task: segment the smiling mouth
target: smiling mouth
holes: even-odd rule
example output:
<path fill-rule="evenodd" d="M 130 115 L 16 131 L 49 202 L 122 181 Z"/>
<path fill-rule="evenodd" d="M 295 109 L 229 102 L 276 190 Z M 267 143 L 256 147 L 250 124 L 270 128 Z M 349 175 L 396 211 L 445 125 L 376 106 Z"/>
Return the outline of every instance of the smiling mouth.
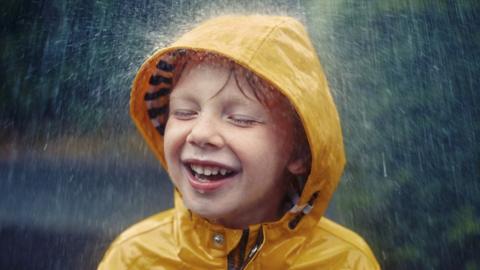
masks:
<path fill-rule="evenodd" d="M 223 167 L 215 166 L 207 166 L 196 164 L 190 163 L 184 164 L 197 181 L 202 182 L 217 181 L 225 179 L 232 176 L 238 173 L 232 170 Z"/>

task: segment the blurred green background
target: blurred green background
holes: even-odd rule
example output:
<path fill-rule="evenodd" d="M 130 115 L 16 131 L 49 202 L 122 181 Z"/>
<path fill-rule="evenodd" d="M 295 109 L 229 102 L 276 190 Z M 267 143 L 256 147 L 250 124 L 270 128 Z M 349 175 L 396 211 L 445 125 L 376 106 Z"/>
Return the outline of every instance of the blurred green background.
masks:
<path fill-rule="evenodd" d="M 121 231 L 142 218 L 171 206 L 171 183 L 134 128 L 128 116 L 129 88 L 136 71 L 149 54 L 206 18 L 227 13 L 252 13 L 283 14 L 295 16 L 306 24 L 326 73 L 341 116 L 348 161 L 341 183 L 328 212 L 330 217 L 356 231 L 369 242 L 383 269 L 480 269 L 480 149 L 480 103 L 480 2 L 473 0 L 434 0 L 377 1 L 371 0 L 281 1 L 161 1 L 57 0 L 19 1 L 6 0 L 1 3 L 0 81 L 0 269 L 94 269 L 110 241 Z"/>
<path fill-rule="evenodd" d="M 361 232 L 370 242 L 384 269 L 480 269 L 478 251 L 480 247 L 480 85 L 479 81 L 480 69 L 480 1 L 439 1 L 417 0 L 413 1 L 350 1 L 308 1 L 307 21 L 316 42 L 319 54 L 335 94 L 343 122 L 348 164 L 334 203 L 334 213 L 338 220 Z M 325 32 L 315 30 L 315 25 L 325 25 Z"/>

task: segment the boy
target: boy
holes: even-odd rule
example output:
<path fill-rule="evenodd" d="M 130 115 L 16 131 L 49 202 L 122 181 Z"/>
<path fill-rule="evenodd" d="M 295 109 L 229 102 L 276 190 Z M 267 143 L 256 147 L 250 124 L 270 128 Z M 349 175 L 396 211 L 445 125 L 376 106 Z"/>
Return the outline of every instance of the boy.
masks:
<path fill-rule="evenodd" d="M 133 226 L 116 239 L 99 265 L 99 269 L 379 269 L 378 263 L 367 245 L 359 236 L 322 216 L 338 182 L 345 162 L 341 131 L 337 112 L 315 52 L 302 25 L 292 18 L 267 16 L 226 16 L 209 20 L 185 35 L 172 45 L 157 52 L 142 65 L 133 84 L 131 100 L 131 114 L 141 133 L 175 184 L 175 208 L 149 218 Z"/>

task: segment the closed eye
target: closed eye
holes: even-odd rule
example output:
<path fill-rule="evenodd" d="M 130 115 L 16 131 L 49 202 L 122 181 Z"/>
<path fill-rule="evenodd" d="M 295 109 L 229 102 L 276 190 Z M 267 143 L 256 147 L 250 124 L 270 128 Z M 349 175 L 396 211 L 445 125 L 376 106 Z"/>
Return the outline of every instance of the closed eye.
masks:
<path fill-rule="evenodd" d="M 191 110 L 178 109 L 173 111 L 172 110 L 171 115 L 173 115 L 176 119 L 183 120 L 189 120 L 194 118 L 197 114 L 196 112 Z"/>
<path fill-rule="evenodd" d="M 258 124 L 262 123 L 254 119 L 248 118 L 244 116 L 235 116 L 237 115 L 228 117 L 229 121 L 230 121 L 234 124 L 241 127 L 248 127 L 252 126 L 256 124 Z"/>

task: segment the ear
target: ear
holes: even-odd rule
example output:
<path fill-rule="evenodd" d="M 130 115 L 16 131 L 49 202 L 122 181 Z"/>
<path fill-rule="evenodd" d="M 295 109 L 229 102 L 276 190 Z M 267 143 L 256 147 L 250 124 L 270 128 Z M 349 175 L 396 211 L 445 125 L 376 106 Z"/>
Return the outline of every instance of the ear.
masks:
<path fill-rule="evenodd" d="M 306 172 L 305 160 L 302 158 L 298 158 L 291 161 L 290 162 L 287 166 L 288 171 L 293 174 L 295 175 L 299 175 L 307 173 Z"/>

